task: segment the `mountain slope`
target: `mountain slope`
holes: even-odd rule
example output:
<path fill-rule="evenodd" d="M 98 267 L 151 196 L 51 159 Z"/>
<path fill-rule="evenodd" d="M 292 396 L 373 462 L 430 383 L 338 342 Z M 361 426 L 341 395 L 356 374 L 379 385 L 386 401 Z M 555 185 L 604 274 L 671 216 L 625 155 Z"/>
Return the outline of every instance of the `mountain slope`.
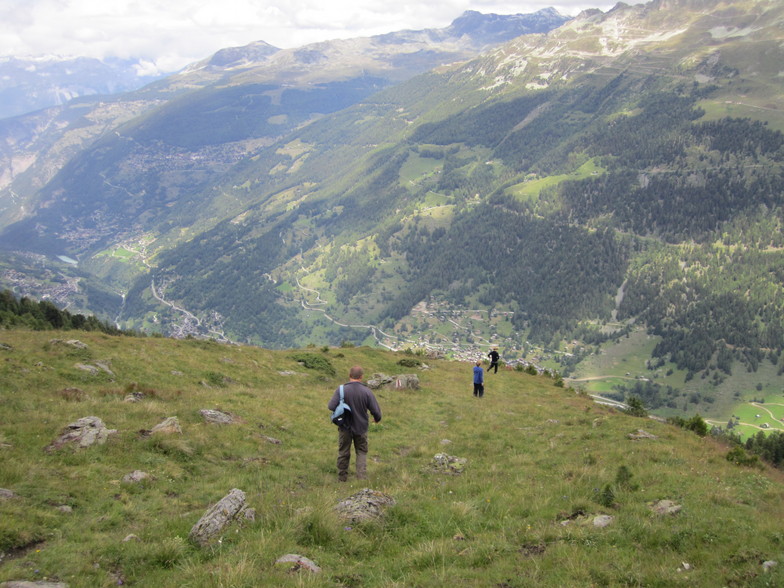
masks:
<path fill-rule="evenodd" d="M 113 280 L 127 295 L 116 319 L 127 326 L 253 342 L 271 347 L 352 341 L 399 347 L 428 345 L 471 358 L 498 344 L 505 358 L 557 362 L 567 372 L 605 343 L 644 329 L 651 338 L 644 375 L 661 379 L 644 392 L 651 408 L 689 412 L 738 393 L 730 384 L 739 371 L 758 369 L 763 361 L 775 374 L 784 344 L 781 235 L 784 107 L 780 76 L 782 7 L 769 1 L 701 2 L 681 0 L 587 12 L 548 34 L 521 36 L 466 63 L 443 66 L 301 125 L 278 121 L 289 130 L 275 142 L 264 131 L 265 86 L 278 69 L 242 71 L 135 120 L 80 157 L 43 191 L 53 203 L 1 235 L 6 243 L 19 243 L 38 230 L 41 250 L 62 248 L 80 255 L 80 269 Z M 207 155 L 211 134 L 174 134 L 166 121 L 195 121 L 194 113 L 228 112 L 244 101 L 255 125 L 220 124 L 214 135 L 238 141 L 237 159 L 215 157 L 209 174 L 193 158 L 164 183 L 159 149 L 141 158 L 139 144 Z M 300 53 L 272 53 L 267 62 L 299 61 L 294 74 L 304 81 L 308 62 L 321 63 L 323 47 Z M 83 224 L 82 241 L 50 229 L 64 217 Z M 290 94 L 304 123 L 313 91 L 298 88 Z M 108 181 L 117 198 L 105 201 L 97 186 Z M 125 239 L 125 250 L 105 248 Z M 135 174 L 133 163 L 153 173 Z M 94 212 L 88 222 L 78 206 Z M 124 262 L 106 260 L 114 250 Z"/>
<path fill-rule="evenodd" d="M 80 234 L 94 230 L 97 237 L 86 245 L 92 245 L 108 231 L 117 232 L 118 226 L 133 228 L 125 236 L 136 234 L 149 217 L 165 223 L 167 205 L 182 193 L 196 194 L 222 174 L 228 165 L 319 117 L 347 107 L 379 89 L 445 62 L 473 57 L 481 50 L 524 32 L 548 30 L 568 20 L 551 10 L 529 15 L 483 17 L 476 15 L 452 29 L 399 32 L 377 37 L 319 43 L 283 52 L 262 42 L 226 50 L 132 94 L 112 97 L 113 127 L 107 133 L 104 105 L 74 105 L 75 111 L 38 115 L 42 122 L 8 121 L 9 131 L 4 138 L 6 168 L 1 175 L 5 180 L 0 198 L 3 226 L 27 216 L 29 221 L 12 232 L 34 238 L 30 226 L 43 226 L 43 240 L 31 244 L 31 248 L 49 252 L 66 248 L 77 257 L 85 247 L 83 240 L 60 234 L 57 224 L 78 225 Z M 141 199 L 145 208 L 158 209 L 137 222 L 137 206 L 125 211 L 128 197 Z M 100 220 L 86 221 L 80 210 L 69 212 L 80 205 L 99 212 Z M 58 179 L 47 175 L 44 184 L 33 184 L 42 169 L 59 171 Z M 38 148 L 38 133 L 44 123 L 49 151 Z M 80 152 L 77 158 L 70 152 L 77 129 Z M 482 29 L 485 19 L 494 21 L 489 32 Z"/>
<path fill-rule="evenodd" d="M 183 586 L 207 584 L 297 586 L 481 585 L 530 586 L 648 585 L 731 586 L 781 585 L 783 577 L 780 521 L 784 506 L 781 472 L 755 463 L 742 451 L 662 422 L 625 415 L 553 384 L 551 378 L 504 370 L 489 376 L 482 401 L 470 397 L 471 365 L 367 348 L 277 351 L 205 341 L 113 336 L 87 332 L 2 331 L 0 407 L 0 581 L 60 581 L 70 586 L 127 585 Z M 364 366 L 367 374 L 417 374 L 419 389 L 376 389 L 384 419 L 370 430 L 369 480 L 335 480 L 335 427 L 328 422 L 327 399 L 355 363 Z M 188 538 L 201 516 L 234 488 L 241 490 L 255 517 L 233 522 L 203 549 Z M 114 431 L 103 446 L 50 448 L 67 425 L 90 415 Z M 376 520 L 341 519 L 335 506 L 367 487 L 394 499 Z M 274 563 L 289 552 L 306 557 L 320 566 L 320 574 Z M 437 469 L 438 455 L 466 460 L 460 474 Z M 181 432 L 151 432 L 165 417 L 176 417 Z M 231 419 L 231 424 L 209 424 L 205 413 Z"/>

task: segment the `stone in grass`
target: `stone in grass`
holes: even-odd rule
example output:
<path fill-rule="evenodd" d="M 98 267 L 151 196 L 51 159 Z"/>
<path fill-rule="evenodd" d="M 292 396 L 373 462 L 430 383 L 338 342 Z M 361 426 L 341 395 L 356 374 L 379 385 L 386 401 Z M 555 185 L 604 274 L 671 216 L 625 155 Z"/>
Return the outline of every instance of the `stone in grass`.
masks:
<path fill-rule="evenodd" d="M 321 568 L 310 559 L 301 555 L 295 554 L 287 554 L 277 559 L 275 563 L 277 565 L 284 565 L 288 566 L 290 572 L 296 572 L 302 569 L 316 574 L 321 572 Z"/>
<path fill-rule="evenodd" d="M 175 416 L 166 418 L 161 422 L 153 427 L 150 432 L 152 434 L 182 434 L 182 430 L 179 423 L 178 418 Z"/>
<path fill-rule="evenodd" d="M 211 409 L 201 409 L 199 412 L 207 423 L 214 424 L 232 424 L 238 421 L 237 417 L 229 413 L 223 411 Z"/>
<path fill-rule="evenodd" d="M 659 500 L 648 504 L 649 507 L 654 514 L 661 515 L 673 515 L 679 513 L 683 507 L 671 500 Z"/>
<path fill-rule="evenodd" d="M 0 488 L 0 501 L 8 500 L 13 499 L 18 497 L 14 492 L 8 489 L 2 488 Z"/>
<path fill-rule="evenodd" d="M 100 418 L 93 416 L 84 417 L 66 426 L 60 436 L 48 446 L 46 448 L 47 453 L 59 449 L 67 445 L 73 445 L 77 448 L 85 448 L 95 444 L 101 444 L 105 443 L 109 436 L 118 432 L 113 429 L 107 429 Z"/>
<path fill-rule="evenodd" d="M 654 440 L 658 438 L 656 436 L 647 432 L 642 429 L 638 429 L 636 432 L 630 433 L 626 436 L 631 440 L 638 440 L 649 439 Z"/>
<path fill-rule="evenodd" d="M 570 515 L 565 519 L 559 522 L 561 526 L 566 526 L 573 525 L 583 527 L 592 526 L 596 528 L 604 528 L 612 524 L 615 520 L 614 516 L 604 514 L 594 515 L 579 511 Z"/>
<path fill-rule="evenodd" d="M 396 504 L 395 500 L 390 496 L 378 491 L 366 488 L 339 503 L 335 508 L 338 514 L 342 519 L 354 522 L 379 519 L 383 514 L 383 509 L 388 506 L 392 506 Z"/>
<path fill-rule="evenodd" d="M 430 466 L 431 472 L 449 474 L 455 475 L 463 473 L 467 463 L 467 459 L 448 455 L 445 453 L 439 453 L 434 456 Z"/>
<path fill-rule="evenodd" d="M 61 582 L 35 581 L 24 581 L 20 580 L 18 581 L 8 581 L 0 583 L 0 588 L 68 588 L 68 584 Z"/>
<path fill-rule="evenodd" d="M 129 484 L 139 483 L 145 480 L 150 478 L 149 474 L 140 470 L 136 470 L 123 476 L 122 481 L 124 483 L 131 483 Z"/>
<path fill-rule="evenodd" d="M 610 525 L 614 521 L 614 517 L 610 515 L 597 515 L 593 520 L 593 526 L 599 528 L 604 528 Z"/>
<path fill-rule="evenodd" d="M 235 488 L 208 510 L 192 528 L 189 534 L 191 540 L 202 547 L 210 544 L 212 540 L 222 533 L 227 526 L 239 518 L 246 509 L 245 492 Z"/>

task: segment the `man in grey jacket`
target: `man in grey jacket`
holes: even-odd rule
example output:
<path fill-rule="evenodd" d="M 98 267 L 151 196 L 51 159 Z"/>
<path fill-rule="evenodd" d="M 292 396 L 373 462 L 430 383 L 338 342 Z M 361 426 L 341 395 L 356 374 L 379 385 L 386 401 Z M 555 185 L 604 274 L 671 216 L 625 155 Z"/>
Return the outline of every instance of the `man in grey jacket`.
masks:
<path fill-rule="evenodd" d="M 343 482 L 347 480 L 351 454 L 351 447 L 353 442 L 356 454 L 356 474 L 358 479 L 367 479 L 368 428 L 369 424 L 368 412 L 373 416 L 375 424 L 381 421 L 382 415 L 379 405 L 372 391 L 362 383 L 363 371 L 360 366 L 355 366 L 350 369 L 348 383 L 344 385 L 344 400 L 351 409 L 352 417 L 352 422 L 350 431 L 339 428 L 339 445 L 337 463 L 339 481 Z M 330 411 L 334 411 L 340 401 L 339 386 L 335 391 L 327 406 Z"/>

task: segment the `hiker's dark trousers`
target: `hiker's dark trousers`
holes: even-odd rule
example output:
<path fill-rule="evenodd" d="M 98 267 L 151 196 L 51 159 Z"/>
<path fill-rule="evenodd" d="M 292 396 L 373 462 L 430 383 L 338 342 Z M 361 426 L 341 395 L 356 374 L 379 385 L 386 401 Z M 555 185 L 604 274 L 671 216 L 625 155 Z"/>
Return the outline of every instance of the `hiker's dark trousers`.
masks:
<path fill-rule="evenodd" d="M 339 429 L 339 448 L 337 462 L 338 476 L 341 481 L 347 479 L 351 455 L 351 448 L 353 443 L 356 454 L 356 470 L 357 478 L 361 479 L 365 479 L 367 475 L 368 433 L 360 434 L 354 434 L 350 431 Z"/>

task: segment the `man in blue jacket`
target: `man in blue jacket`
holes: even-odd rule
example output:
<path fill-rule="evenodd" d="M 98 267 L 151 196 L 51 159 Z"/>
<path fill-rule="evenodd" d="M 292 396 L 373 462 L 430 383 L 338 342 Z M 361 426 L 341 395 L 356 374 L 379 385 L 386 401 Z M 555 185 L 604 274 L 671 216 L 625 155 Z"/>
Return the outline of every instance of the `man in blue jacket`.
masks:
<path fill-rule="evenodd" d="M 359 366 L 355 366 L 350 369 L 348 383 L 343 385 L 344 391 L 344 401 L 351 408 L 352 418 L 350 431 L 339 428 L 339 445 L 337 462 L 338 480 L 343 482 L 347 480 L 351 454 L 351 447 L 353 443 L 356 453 L 356 474 L 358 479 L 367 479 L 368 429 L 369 425 L 368 412 L 373 416 L 375 424 L 381 421 L 382 415 L 380 407 L 372 391 L 362 383 L 363 369 Z M 340 390 L 338 386 L 327 406 L 330 411 L 334 411 L 340 401 Z"/>
<path fill-rule="evenodd" d="M 477 361 L 475 367 L 473 368 L 473 372 L 474 380 L 473 378 L 474 388 L 473 393 L 475 397 L 483 397 L 484 390 L 483 381 L 483 369 L 481 366 L 481 361 Z"/>

